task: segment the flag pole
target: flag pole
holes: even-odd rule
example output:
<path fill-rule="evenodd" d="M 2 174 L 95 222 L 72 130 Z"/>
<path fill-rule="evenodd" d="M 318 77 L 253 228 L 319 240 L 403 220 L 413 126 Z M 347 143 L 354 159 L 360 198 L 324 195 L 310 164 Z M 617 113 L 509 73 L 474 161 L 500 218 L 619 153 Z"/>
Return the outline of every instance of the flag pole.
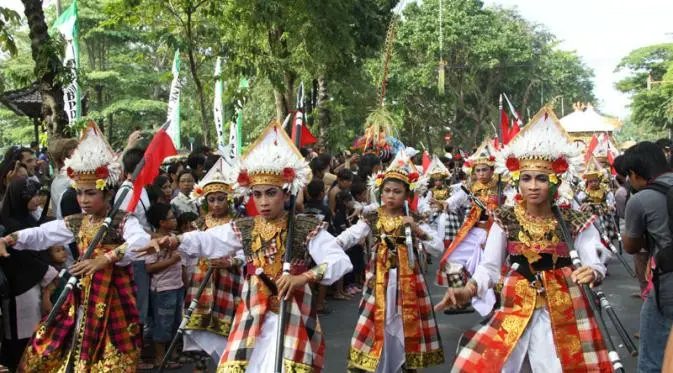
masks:
<path fill-rule="evenodd" d="M 87 248 L 83 256 L 80 257 L 80 260 L 86 260 L 90 258 L 94 250 L 99 244 L 105 236 L 112 228 L 112 221 L 120 209 L 120 208 L 131 188 L 121 188 L 120 195 L 117 199 L 108 215 L 104 220 L 102 225 L 97 232 Z M 45 322 L 41 327 L 46 330 L 54 321 L 60 308 L 63 304 L 70 293 L 77 284 L 79 278 L 73 274 L 70 278 L 51 309 Z M 145 158 L 142 158 L 135 168 L 130 178 L 131 184 L 135 181 L 145 165 Z M 170 125 L 170 120 L 167 120 L 160 129 L 165 129 Z"/>

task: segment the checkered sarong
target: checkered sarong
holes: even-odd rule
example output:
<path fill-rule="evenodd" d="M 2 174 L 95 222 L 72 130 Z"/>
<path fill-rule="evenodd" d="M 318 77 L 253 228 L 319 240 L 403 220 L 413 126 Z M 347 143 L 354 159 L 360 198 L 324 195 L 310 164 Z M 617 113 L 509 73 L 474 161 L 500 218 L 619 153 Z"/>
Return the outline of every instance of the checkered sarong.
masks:
<path fill-rule="evenodd" d="M 549 311 L 553 331 L 556 351 L 565 372 L 613 372 L 605 345 L 590 308 L 580 289 L 571 279 L 572 268 L 567 267 L 554 270 L 544 271 L 543 279 L 546 295 L 546 306 Z M 512 350 L 523 333 L 536 307 L 537 290 L 529 285 L 528 281 L 516 272 L 505 280 L 502 292 L 502 305 L 491 317 L 483 321 L 473 329 L 464 333 L 459 343 L 459 350 L 451 372 L 500 372 Z"/>
<path fill-rule="evenodd" d="M 238 267 L 227 269 L 215 269 L 201 295 L 197 306 L 186 328 L 190 330 L 205 330 L 226 337 L 229 333 L 240 296 L 242 284 L 241 271 Z M 208 270 L 209 260 L 201 258 L 191 277 L 185 302 L 188 306 L 196 295 L 201 284 L 204 280 Z"/>
<path fill-rule="evenodd" d="M 84 311 L 79 326 L 79 337 L 75 344 L 76 349 L 73 353 L 74 363 L 77 371 L 96 371 L 108 367 L 116 371 L 135 371 L 135 364 L 139 356 L 140 346 L 140 335 L 139 320 L 130 267 L 111 266 L 84 278 L 85 285 L 81 292 L 84 304 Z M 38 326 L 38 330 L 31 340 L 24 353 L 19 370 L 27 372 L 46 371 L 57 371 L 61 365 L 66 363 L 75 329 L 77 304 L 72 292 L 61 308 L 55 322 L 47 329 L 43 329 L 44 319 Z"/>
<path fill-rule="evenodd" d="M 80 279 L 81 289 L 75 288 L 60 308 L 55 320 L 47 329 L 45 325 L 46 318 L 40 322 L 23 355 L 18 370 L 22 372 L 49 372 L 64 369 L 70 355 L 76 372 L 96 372 L 103 371 L 126 372 L 135 372 L 141 344 L 140 338 L 141 334 L 131 266 L 119 266 L 113 265 Z M 78 214 L 66 217 L 66 225 L 77 238 L 80 251 L 85 251 L 101 223 L 92 224 L 91 216 Z M 116 229 L 111 230 L 92 254 L 92 259 L 114 249 L 123 243 L 122 233 L 126 214 L 118 214 L 112 224 Z M 79 310 L 83 311 L 77 321 Z M 76 324 L 79 332 L 75 336 Z"/>
<path fill-rule="evenodd" d="M 445 361 L 440 338 L 432 308 L 433 307 L 425 281 L 417 263 L 414 269 L 398 267 L 398 306 L 403 316 L 403 321 L 405 356 L 405 369 L 418 369 L 441 364 Z M 375 371 L 380 359 L 383 346 L 383 332 L 385 325 L 386 290 L 388 286 L 389 270 L 377 277 L 378 271 L 383 267 L 382 262 L 388 261 L 384 252 L 386 250 L 374 250 L 379 253 L 369 263 L 366 275 L 365 286 L 362 299 L 359 306 L 359 318 L 351 341 L 348 368 L 354 370 Z M 400 265 L 407 265 L 406 245 L 397 245 L 397 251 Z M 407 282 L 410 286 L 406 287 Z"/>
<path fill-rule="evenodd" d="M 288 326 L 285 333 L 284 342 L 284 363 L 287 371 L 308 372 L 320 372 L 323 366 L 324 352 L 324 338 L 316 314 L 315 302 L 309 285 L 305 285 L 303 291 L 295 290 L 290 303 Z M 239 303 L 227 344 L 216 372 L 242 372 L 255 348 L 265 348 L 269 347 L 255 344 L 255 339 L 261 333 L 265 318 L 271 311 L 268 303 L 272 300 L 264 284 L 257 276 L 249 276 L 243 285 L 242 296 L 243 301 Z M 288 366 L 297 368 L 289 371 Z"/>

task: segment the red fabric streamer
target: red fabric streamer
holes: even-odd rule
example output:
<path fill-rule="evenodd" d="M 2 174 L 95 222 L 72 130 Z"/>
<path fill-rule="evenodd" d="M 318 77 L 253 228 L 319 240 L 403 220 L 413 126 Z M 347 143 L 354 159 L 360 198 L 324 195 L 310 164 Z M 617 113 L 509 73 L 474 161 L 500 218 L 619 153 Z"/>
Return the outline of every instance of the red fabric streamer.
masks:
<path fill-rule="evenodd" d="M 154 179 L 159 173 L 159 168 L 166 157 L 178 154 L 170 137 L 162 127 L 154 136 L 148 146 L 144 154 L 144 165 L 134 182 L 133 189 L 133 195 L 126 210 L 131 213 L 135 211 L 137 204 L 140 199 L 143 188 L 147 185 L 152 183 Z"/>

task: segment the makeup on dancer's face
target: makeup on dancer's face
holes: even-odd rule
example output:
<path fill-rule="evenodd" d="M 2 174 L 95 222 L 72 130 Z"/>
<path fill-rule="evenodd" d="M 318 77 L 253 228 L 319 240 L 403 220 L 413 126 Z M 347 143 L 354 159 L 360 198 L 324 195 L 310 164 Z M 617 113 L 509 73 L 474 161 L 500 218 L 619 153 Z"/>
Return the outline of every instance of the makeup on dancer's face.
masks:
<path fill-rule="evenodd" d="M 535 171 L 522 171 L 520 176 L 519 185 L 520 192 L 526 201 L 535 204 L 543 202 L 547 199 L 550 187 L 549 175 L 546 173 Z"/>
<path fill-rule="evenodd" d="M 478 181 L 482 183 L 488 183 L 491 179 L 493 174 L 493 170 L 490 166 L 486 165 L 479 165 L 475 166 L 475 174 L 476 176 Z"/>
<path fill-rule="evenodd" d="M 393 180 L 385 180 L 382 186 L 381 195 L 381 199 L 384 206 L 388 209 L 394 210 L 402 208 L 405 200 L 408 196 L 407 189 L 404 183 Z"/>
<path fill-rule="evenodd" d="M 213 215 L 217 216 L 221 216 L 225 214 L 227 210 L 228 205 L 227 194 L 223 192 L 214 192 L 207 195 L 206 199 L 208 206 L 208 211 L 212 213 Z"/>
<path fill-rule="evenodd" d="M 105 194 L 103 191 L 99 190 L 94 187 L 90 187 L 88 188 L 77 188 L 77 200 L 80 206 L 85 213 L 94 214 L 98 212 L 102 209 L 107 207 L 107 204 L 105 200 Z"/>
<path fill-rule="evenodd" d="M 281 216 L 284 210 L 284 205 L 287 195 L 283 190 L 276 186 L 270 185 L 256 185 L 252 187 L 252 194 L 258 211 L 265 219 L 275 219 Z"/>

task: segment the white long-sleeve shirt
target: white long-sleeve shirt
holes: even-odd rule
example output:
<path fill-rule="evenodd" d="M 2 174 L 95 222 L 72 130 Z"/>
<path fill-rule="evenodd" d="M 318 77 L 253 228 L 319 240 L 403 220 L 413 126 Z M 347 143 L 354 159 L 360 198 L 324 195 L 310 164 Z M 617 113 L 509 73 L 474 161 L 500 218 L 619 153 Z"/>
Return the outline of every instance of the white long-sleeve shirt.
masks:
<path fill-rule="evenodd" d="M 357 244 L 371 233 L 371 229 L 368 223 L 367 223 L 362 219 L 341 233 L 336 239 L 339 245 L 345 250 Z M 438 235 L 428 224 L 420 224 L 420 228 L 425 232 L 429 239 L 424 241 L 421 241 L 428 253 L 436 257 L 442 255 L 444 248 L 443 240 Z"/>
<path fill-rule="evenodd" d="M 50 247 L 59 245 L 63 246 L 67 245 L 75 240 L 73 233 L 66 225 L 64 220 L 57 220 L 45 223 L 37 227 L 26 229 L 16 232 L 18 237 L 16 243 L 13 248 L 17 250 L 30 250 L 41 251 L 46 250 Z M 150 236 L 143 228 L 134 216 L 130 215 L 126 217 L 123 228 L 123 239 L 128 246 L 122 259 L 114 264 L 122 266 L 130 264 L 137 256 L 135 249 L 146 247 L 150 241 Z"/>
<path fill-rule="evenodd" d="M 192 257 L 219 258 L 242 253 L 243 247 L 241 242 L 233 230 L 231 223 L 211 228 L 205 231 L 196 231 L 185 233 L 182 237 L 182 241 L 178 249 L 185 254 Z M 319 282 L 324 285 L 330 285 L 352 270 L 352 265 L 348 257 L 332 235 L 321 229 L 308 243 L 308 250 L 315 263 L 319 265 L 326 262 L 327 266 L 323 279 Z"/>
<path fill-rule="evenodd" d="M 477 296 L 482 298 L 489 289 L 493 287 L 498 283 L 501 273 L 501 269 L 507 255 L 507 235 L 498 223 L 494 223 L 490 229 L 481 261 L 471 279 L 476 282 L 478 291 Z M 597 254 L 597 248 L 602 246 L 599 233 L 594 226 L 590 226 L 576 236 L 574 244 L 580 258 L 582 265 L 591 267 L 601 278 L 605 276 L 606 268 L 601 262 Z"/>

